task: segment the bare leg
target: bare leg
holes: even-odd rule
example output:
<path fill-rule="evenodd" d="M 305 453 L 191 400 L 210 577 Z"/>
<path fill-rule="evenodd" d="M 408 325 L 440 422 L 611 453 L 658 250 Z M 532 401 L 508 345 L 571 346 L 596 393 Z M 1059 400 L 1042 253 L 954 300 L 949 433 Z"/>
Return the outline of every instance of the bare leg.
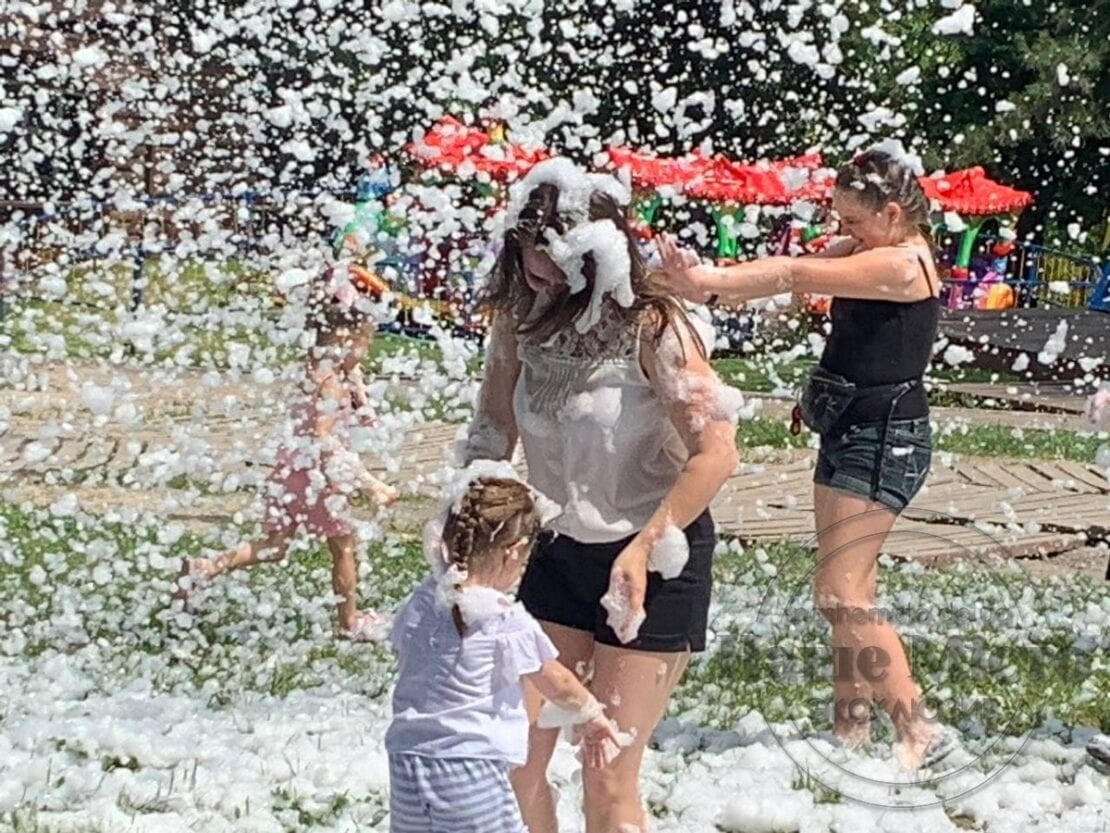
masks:
<path fill-rule="evenodd" d="M 664 713 L 670 696 L 685 670 L 689 660 L 689 653 L 650 653 L 597 644 L 595 651 L 593 691 L 623 732 L 632 732 L 633 740 L 608 767 L 601 769 L 587 769 L 583 771 L 587 833 L 613 833 L 626 830 L 647 831 L 647 823 L 640 792 L 640 771 L 643 754 L 654 730 Z"/>
<path fill-rule="evenodd" d="M 839 499 L 844 494 L 821 484 L 815 484 L 814 491 L 815 519 L 818 544 L 818 564 L 814 579 L 815 606 L 832 623 L 840 611 L 825 608 L 819 595 L 831 592 L 827 584 L 838 572 L 843 572 L 844 562 L 831 557 L 843 543 L 846 529 L 851 522 L 838 524 Z M 845 674 L 834 659 L 833 680 L 833 730 L 836 735 L 853 746 L 868 743 L 872 734 L 870 717 L 873 692 L 868 680 L 854 674 L 855 662 L 854 657 L 845 670 L 854 673 Z M 845 629 L 833 627 L 831 635 L 831 646 L 835 659 L 838 651 L 851 650 L 852 646 L 842 644 Z M 873 562 L 866 575 L 855 577 L 863 580 L 866 596 L 875 597 L 875 564 Z"/>
<path fill-rule="evenodd" d="M 530 833 L 558 833 L 555 802 L 547 776 L 547 769 L 559 736 L 559 729 L 538 729 L 534 724 L 543 699 L 534 688 L 525 682 L 525 691 L 531 724 L 529 734 L 528 758 L 525 765 L 512 771 L 510 778 L 521 809 L 524 822 Z M 594 654 L 594 641 L 591 633 L 547 622 L 541 622 L 542 627 L 559 651 L 559 662 L 581 676 Z"/>
<path fill-rule="evenodd" d="M 184 558 L 181 569 L 172 598 L 179 600 L 188 608 L 190 593 L 200 585 L 220 575 L 234 570 L 253 566 L 261 562 L 279 561 L 286 556 L 292 538 L 292 531 L 271 531 L 264 539 L 244 543 L 214 558 Z"/>
<path fill-rule="evenodd" d="M 206 581 L 228 572 L 253 566 L 260 563 L 280 561 L 285 557 L 292 539 L 292 531 L 279 530 L 268 533 L 265 538 L 244 543 L 213 558 L 186 558 L 183 563 L 182 577 L 194 580 Z M 180 593 L 187 593 L 187 588 L 179 581 Z"/>
<path fill-rule="evenodd" d="M 876 604 L 877 556 L 896 518 L 895 513 L 880 504 L 817 484 L 815 488 L 819 562 L 814 581 L 815 605 L 832 625 L 832 647 L 835 653 L 834 708 L 834 731 L 851 742 L 869 738 L 869 726 L 864 722 L 873 698 L 877 698 L 892 720 L 901 741 L 922 752 L 933 734 L 932 727 L 923 718 L 920 692 L 913 680 L 903 645 L 895 629 Z"/>
<path fill-rule="evenodd" d="M 337 605 L 337 615 L 339 627 L 343 631 L 355 630 L 358 620 L 357 590 L 358 570 L 356 553 L 358 540 L 354 534 L 328 538 L 327 543 L 332 556 L 332 583 L 334 594 L 342 599 Z"/>

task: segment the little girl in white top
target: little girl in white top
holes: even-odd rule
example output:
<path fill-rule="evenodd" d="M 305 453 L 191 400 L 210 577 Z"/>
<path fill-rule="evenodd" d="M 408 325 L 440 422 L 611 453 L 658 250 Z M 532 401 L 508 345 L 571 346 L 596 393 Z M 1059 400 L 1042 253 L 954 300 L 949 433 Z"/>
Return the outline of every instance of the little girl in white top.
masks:
<path fill-rule="evenodd" d="M 385 739 L 390 759 L 392 833 L 525 833 L 524 825 L 507 774 L 524 763 L 527 756 L 528 723 L 521 681 L 527 679 L 549 703 L 540 717 L 550 725 L 575 726 L 573 740 L 582 742 L 586 766 L 605 766 L 618 751 L 614 725 L 605 717 L 603 707 L 567 668 L 556 661 L 557 651 L 531 615 L 505 595 L 519 580 L 542 520 L 535 496 L 502 462 L 496 476 L 469 476 L 425 544 L 436 559 L 432 575 L 407 600 L 395 617 L 392 638 L 401 665 L 393 699 L 394 718 Z"/>

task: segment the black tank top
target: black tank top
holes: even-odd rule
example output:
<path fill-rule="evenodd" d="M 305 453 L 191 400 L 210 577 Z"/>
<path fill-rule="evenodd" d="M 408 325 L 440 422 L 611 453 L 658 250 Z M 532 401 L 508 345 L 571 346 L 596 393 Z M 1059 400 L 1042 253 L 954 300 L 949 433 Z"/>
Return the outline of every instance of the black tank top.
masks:
<path fill-rule="evenodd" d="M 931 357 L 938 330 L 940 307 L 938 298 L 930 297 L 913 303 L 843 298 L 834 298 L 831 308 L 831 331 L 820 363 L 823 368 L 865 388 L 922 379 Z M 885 418 L 889 415 L 903 420 L 928 416 L 927 396 L 923 385 L 919 384 L 899 399 L 892 415 L 889 402 L 875 401 L 875 397 L 866 397 L 856 401 L 845 415 L 846 422 Z M 917 257 L 931 291 L 933 283 L 922 257 Z"/>

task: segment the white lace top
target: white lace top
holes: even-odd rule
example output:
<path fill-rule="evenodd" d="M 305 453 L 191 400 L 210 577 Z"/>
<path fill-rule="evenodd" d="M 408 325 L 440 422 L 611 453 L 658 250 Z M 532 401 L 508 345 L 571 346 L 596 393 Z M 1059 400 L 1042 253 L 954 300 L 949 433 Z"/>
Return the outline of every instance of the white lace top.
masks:
<path fill-rule="evenodd" d="M 553 524 L 555 531 L 585 543 L 607 543 L 630 536 L 644 527 L 678 477 L 690 454 L 642 369 L 639 353 L 640 322 L 610 303 L 600 322 L 583 334 L 570 326 L 542 344 L 519 336 L 518 347 L 521 369 L 514 394 L 514 411 L 532 485 L 564 508 Z"/>

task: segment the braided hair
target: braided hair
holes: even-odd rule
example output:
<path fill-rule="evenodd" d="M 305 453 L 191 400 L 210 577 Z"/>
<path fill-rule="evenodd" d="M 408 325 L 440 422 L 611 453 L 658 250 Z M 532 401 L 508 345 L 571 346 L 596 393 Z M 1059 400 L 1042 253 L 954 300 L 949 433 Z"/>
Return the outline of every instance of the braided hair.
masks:
<path fill-rule="evenodd" d="M 878 212 L 889 203 L 897 203 L 902 209 L 908 224 L 917 228 L 926 240 L 931 240 L 932 231 L 929 218 L 930 210 L 929 202 L 916 176 L 911 168 L 887 152 L 878 150 L 870 150 L 860 154 L 838 171 L 834 187 L 853 194 L 868 209 Z"/>
<path fill-rule="evenodd" d="M 480 566 L 502 554 L 506 548 L 523 539 L 533 539 L 538 532 L 541 524 L 540 512 L 528 486 L 517 480 L 505 478 L 481 477 L 472 481 L 456 509 L 452 509 L 444 526 L 442 538 L 449 563 L 467 571 Z M 467 629 L 458 604 L 452 608 L 453 621 L 460 637 L 465 636 Z"/>
<path fill-rule="evenodd" d="M 520 481 L 504 478 L 480 477 L 471 482 L 457 509 L 450 512 L 443 529 L 443 540 L 450 563 L 466 570 L 499 553 L 521 539 L 534 537 L 540 528 L 540 514 L 529 487 Z"/>

